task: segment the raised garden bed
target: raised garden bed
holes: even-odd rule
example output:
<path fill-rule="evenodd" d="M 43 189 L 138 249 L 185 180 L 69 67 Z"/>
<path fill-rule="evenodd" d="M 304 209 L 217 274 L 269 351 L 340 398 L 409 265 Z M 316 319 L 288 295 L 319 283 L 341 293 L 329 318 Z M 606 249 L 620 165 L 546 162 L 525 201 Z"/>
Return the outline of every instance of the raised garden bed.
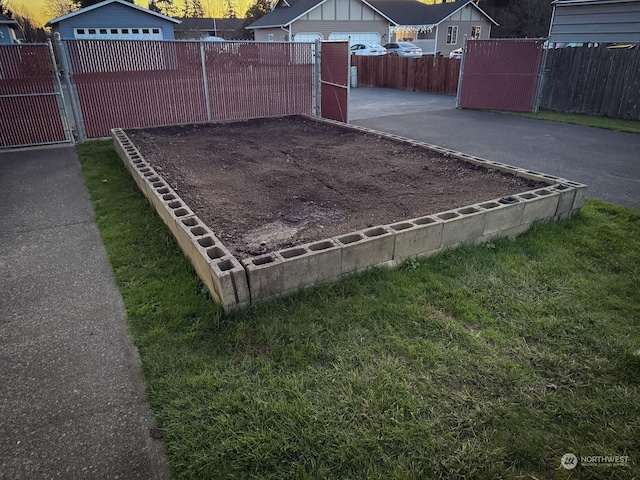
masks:
<path fill-rule="evenodd" d="M 237 122 L 166 127 L 125 132 L 114 129 L 115 145 L 141 188 L 176 235 L 178 242 L 216 298 L 229 309 L 378 265 L 394 266 L 410 258 L 432 255 L 463 243 L 478 243 L 499 236 L 516 235 L 527 230 L 534 221 L 566 217 L 579 209 L 587 187 L 559 178 L 478 159 L 467 155 L 359 127 L 297 116 Z"/>

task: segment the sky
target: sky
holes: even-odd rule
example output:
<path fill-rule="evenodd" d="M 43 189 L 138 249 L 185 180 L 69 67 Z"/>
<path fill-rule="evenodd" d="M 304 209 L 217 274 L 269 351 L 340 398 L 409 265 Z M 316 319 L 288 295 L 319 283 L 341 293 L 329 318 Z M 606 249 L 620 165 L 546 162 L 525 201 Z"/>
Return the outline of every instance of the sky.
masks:
<path fill-rule="evenodd" d="M 27 13 L 29 17 L 34 19 L 38 24 L 43 25 L 53 17 L 46 13 L 46 5 L 50 0 L 3 0 L 3 2 L 11 10 L 19 14 Z M 211 12 L 210 16 L 221 16 L 224 11 L 224 0 L 201 0 L 201 4 L 205 10 L 205 15 L 207 15 L 207 9 Z M 247 8 L 254 0 L 234 0 L 234 4 L 237 6 L 239 14 L 243 14 L 242 7 Z M 147 8 L 149 0 L 135 0 L 135 4 Z M 182 0 L 173 0 L 179 7 L 183 4 Z"/>

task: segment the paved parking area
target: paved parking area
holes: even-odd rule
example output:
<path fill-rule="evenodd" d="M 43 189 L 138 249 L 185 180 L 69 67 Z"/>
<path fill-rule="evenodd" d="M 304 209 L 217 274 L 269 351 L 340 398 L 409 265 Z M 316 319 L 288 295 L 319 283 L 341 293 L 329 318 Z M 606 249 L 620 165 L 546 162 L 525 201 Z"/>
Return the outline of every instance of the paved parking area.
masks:
<path fill-rule="evenodd" d="M 349 108 L 351 123 L 446 147 L 484 158 L 559 176 L 587 184 L 589 188 L 589 196 L 640 210 L 640 135 L 538 120 L 488 112 L 456 109 L 454 96 L 365 87 L 352 89 Z"/>

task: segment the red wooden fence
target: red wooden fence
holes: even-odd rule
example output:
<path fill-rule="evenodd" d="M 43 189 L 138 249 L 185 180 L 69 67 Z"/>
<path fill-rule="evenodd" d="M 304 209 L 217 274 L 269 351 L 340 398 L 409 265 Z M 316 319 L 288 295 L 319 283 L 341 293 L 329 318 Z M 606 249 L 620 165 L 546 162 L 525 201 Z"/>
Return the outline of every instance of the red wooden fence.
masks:
<path fill-rule="evenodd" d="M 321 111 L 322 117 L 344 122 L 348 122 L 348 112 L 349 72 L 349 46 L 348 42 L 323 42 L 321 45 Z"/>
<path fill-rule="evenodd" d="M 351 60 L 352 66 L 357 66 L 358 76 L 358 85 L 365 86 L 380 87 L 436 93 L 456 94 L 460 67 L 460 60 L 447 58 L 440 56 L 424 56 L 420 58 L 404 58 L 393 55 L 377 56 L 368 57 L 352 55 Z"/>

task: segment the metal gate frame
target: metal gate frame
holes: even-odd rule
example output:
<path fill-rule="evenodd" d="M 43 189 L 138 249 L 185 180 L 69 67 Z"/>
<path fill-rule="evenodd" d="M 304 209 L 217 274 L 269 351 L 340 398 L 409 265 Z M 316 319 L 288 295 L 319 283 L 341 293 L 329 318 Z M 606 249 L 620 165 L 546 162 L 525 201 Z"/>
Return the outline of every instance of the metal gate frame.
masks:
<path fill-rule="evenodd" d="M 45 92 L 41 91 L 30 91 L 23 93 L 0 93 L 0 101 L 4 99 L 12 100 L 21 99 L 29 103 L 23 103 L 24 111 L 18 112 L 24 120 L 33 119 L 34 128 L 38 128 L 37 121 L 42 119 L 43 111 L 51 107 L 47 105 L 33 105 L 34 101 L 39 98 L 45 99 L 52 96 L 56 98 L 57 112 L 60 117 L 60 125 L 55 125 L 55 121 L 49 124 L 50 129 L 43 132 L 41 128 L 36 131 L 23 130 L 25 142 L 0 145 L 0 149 L 62 144 L 74 144 L 74 138 L 71 126 L 68 121 L 65 102 L 51 42 L 37 43 L 10 45 L 4 45 L 3 48 L 21 48 L 25 50 L 29 48 L 41 48 L 45 50 L 45 54 L 48 60 L 52 83 L 52 91 Z M 29 90 L 29 78 L 42 81 L 42 77 L 34 76 L 25 76 L 19 78 L 25 89 Z M 27 58 L 20 65 L 28 69 Z M 36 140 L 36 136 L 42 138 L 50 134 L 47 139 Z M 27 141 L 30 136 L 34 141 Z M 37 88 L 43 85 L 36 83 Z"/>
<path fill-rule="evenodd" d="M 463 108 L 513 111 L 537 113 L 539 107 L 546 55 L 545 38 L 525 39 L 510 38 L 481 40 L 465 38 L 456 99 L 456 108 Z M 523 52 L 515 52 L 518 42 L 526 47 Z M 522 53 L 518 56 L 512 55 L 515 53 Z"/>
<path fill-rule="evenodd" d="M 349 40 L 345 41 L 316 41 L 316 51 L 320 51 L 319 102 L 320 117 L 348 123 L 348 101 L 350 93 L 350 81 L 349 81 L 351 61 L 349 49 Z"/>

